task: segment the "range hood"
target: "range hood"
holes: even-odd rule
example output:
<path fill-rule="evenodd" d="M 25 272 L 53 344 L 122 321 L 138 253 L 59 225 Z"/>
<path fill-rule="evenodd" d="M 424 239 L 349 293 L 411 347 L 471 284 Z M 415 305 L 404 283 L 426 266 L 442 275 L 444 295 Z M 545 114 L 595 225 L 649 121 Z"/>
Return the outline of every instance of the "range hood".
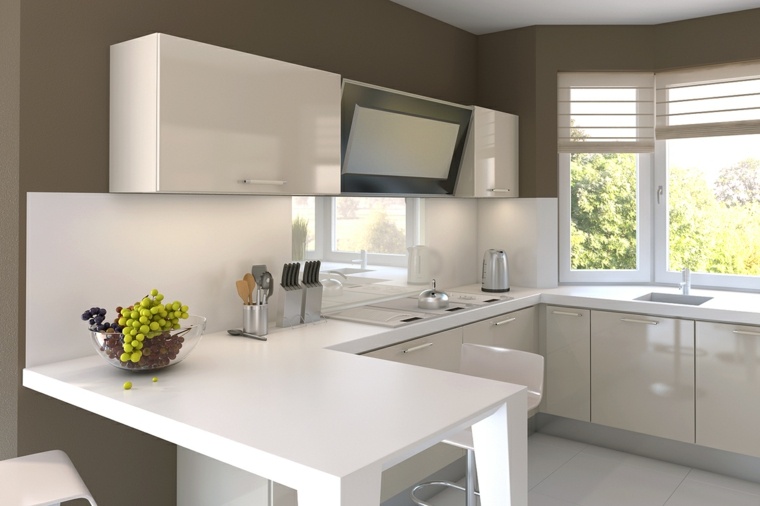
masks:
<path fill-rule="evenodd" d="M 453 195 L 460 166 L 472 113 L 472 108 L 344 79 L 341 108 L 341 149 L 342 155 L 341 194 L 369 194 L 437 196 Z"/>

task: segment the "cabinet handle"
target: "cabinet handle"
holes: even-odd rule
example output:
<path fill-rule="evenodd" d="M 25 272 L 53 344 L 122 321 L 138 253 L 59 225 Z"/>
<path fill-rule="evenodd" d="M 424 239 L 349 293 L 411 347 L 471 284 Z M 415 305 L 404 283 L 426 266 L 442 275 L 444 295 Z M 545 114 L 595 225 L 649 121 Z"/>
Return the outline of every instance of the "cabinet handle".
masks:
<path fill-rule="evenodd" d="M 659 322 L 655 321 L 636 319 L 625 318 L 621 318 L 621 321 L 625 322 L 634 323 L 653 325 L 657 325 Z"/>
<path fill-rule="evenodd" d="M 497 193 L 510 193 L 511 191 L 510 189 L 492 188 L 487 188 L 487 191 Z"/>
<path fill-rule="evenodd" d="M 582 315 L 583 314 L 573 312 L 569 312 L 553 310 L 552 313 L 558 315 L 572 316 L 577 317 L 581 317 Z"/>
<path fill-rule="evenodd" d="M 403 350 L 403 353 L 409 353 L 423 349 L 433 345 L 435 343 L 431 342 L 428 342 Z"/>
<path fill-rule="evenodd" d="M 245 184 L 268 185 L 275 185 L 279 186 L 287 184 L 287 181 L 281 180 L 263 180 L 245 179 L 240 182 Z"/>
<path fill-rule="evenodd" d="M 741 335 L 760 336 L 760 332 L 752 331 L 736 330 L 731 331 L 735 334 Z"/>
<path fill-rule="evenodd" d="M 512 317 L 505 320 L 500 321 L 493 324 L 495 326 L 499 326 L 504 324 L 509 323 L 516 320 L 516 317 Z"/>

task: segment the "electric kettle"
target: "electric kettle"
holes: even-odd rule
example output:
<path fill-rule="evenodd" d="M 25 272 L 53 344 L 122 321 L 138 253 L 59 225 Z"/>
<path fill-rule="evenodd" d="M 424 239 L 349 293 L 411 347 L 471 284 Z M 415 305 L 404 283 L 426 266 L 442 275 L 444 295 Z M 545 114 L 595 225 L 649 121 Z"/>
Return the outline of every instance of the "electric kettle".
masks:
<path fill-rule="evenodd" d="M 505 250 L 490 249 L 485 252 L 482 267 L 482 291 L 487 292 L 505 292 L 510 290 L 509 286 L 508 267 L 508 260 Z"/>

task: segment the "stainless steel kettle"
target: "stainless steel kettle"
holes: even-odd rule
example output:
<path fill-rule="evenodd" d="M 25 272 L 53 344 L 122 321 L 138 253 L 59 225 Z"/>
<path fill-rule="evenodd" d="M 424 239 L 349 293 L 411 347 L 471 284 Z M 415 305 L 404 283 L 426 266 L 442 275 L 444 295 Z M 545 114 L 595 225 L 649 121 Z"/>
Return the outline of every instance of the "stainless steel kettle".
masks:
<path fill-rule="evenodd" d="M 502 250 L 492 249 L 488 249 L 484 255 L 482 269 L 482 291 L 487 292 L 505 292 L 510 290 L 509 284 L 508 267 L 508 260 L 506 252 Z"/>

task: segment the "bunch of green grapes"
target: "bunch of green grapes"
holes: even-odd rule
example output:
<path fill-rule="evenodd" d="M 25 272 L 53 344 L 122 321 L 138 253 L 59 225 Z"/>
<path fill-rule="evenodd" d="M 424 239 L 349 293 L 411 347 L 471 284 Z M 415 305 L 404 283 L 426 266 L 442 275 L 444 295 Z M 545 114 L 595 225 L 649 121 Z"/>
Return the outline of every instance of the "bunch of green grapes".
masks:
<path fill-rule="evenodd" d="M 120 357 L 121 362 L 130 362 L 137 363 L 141 360 L 146 342 L 168 331 L 180 328 L 179 320 L 188 318 L 188 306 L 184 305 L 179 301 L 174 301 L 170 303 L 163 303 L 164 295 L 154 289 L 145 297 L 128 308 L 116 308 L 120 315 L 117 322 L 122 329 L 123 339 L 123 352 Z"/>

